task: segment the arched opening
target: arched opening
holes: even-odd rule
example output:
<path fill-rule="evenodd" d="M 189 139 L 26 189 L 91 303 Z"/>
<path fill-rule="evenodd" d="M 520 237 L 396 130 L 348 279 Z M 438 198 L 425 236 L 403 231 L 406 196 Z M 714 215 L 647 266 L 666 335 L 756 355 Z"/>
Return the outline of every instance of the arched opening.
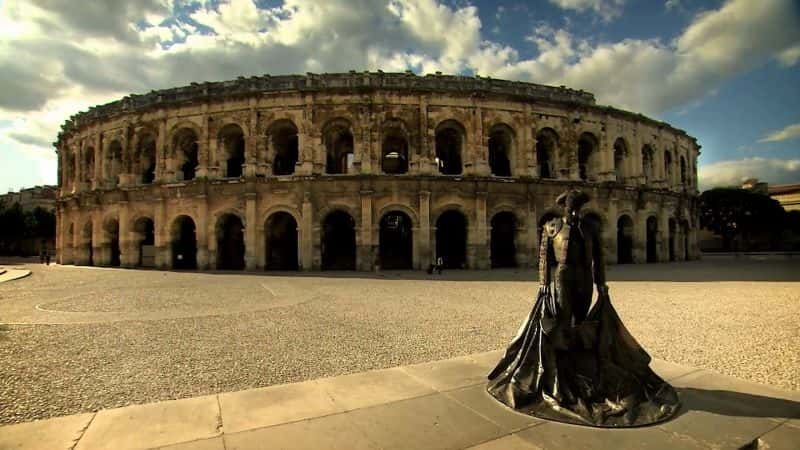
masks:
<path fill-rule="evenodd" d="M 298 131 L 294 123 L 288 120 L 281 120 L 274 124 L 270 129 L 271 140 L 274 151 L 273 170 L 273 175 L 290 175 L 294 173 L 296 164 L 299 158 L 299 144 Z"/>
<path fill-rule="evenodd" d="M 440 173 L 446 175 L 458 175 L 462 173 L 462 149 L 464 142 L 465 131 L 461 125 L 457 122 L 449 119 L 438 126 L 435 135 L 435 144 L 436 160 Z"/>
<path fill-rule="evenodd" d="M 176 132 L 173 138 L 173 153 L 177 169 L 176 174 L 179 180 L 191 180 L 195 178 L 198 164 L 198 138 L 196 133 L 191 128 L 182 128 Z"/>
<path fill-rule="evenodd" d="M 653 158 L 654 152 L 652 148 L 648 145 L 644 145 L 642 149 L 642 168 L 646 183 L 651 182 L 654 178 L 654 163 Z"/>
<path fill-rule="evenodd" d="M 267 270 L 298 270 L 298 241 L 297 222 L 291 214 L 282 211 L 271 214 L 268 218 L 265 225 L 266 267 Z"/>
<path fill-rule="evenodd" d="M 405 213 L 398 211 L 387 212 L 381 219 L 379 235 L 379 255 L 380 267 L 383 269 L 390 269 L 403 270 L 412 269 L 413 262 L 412 258 L 413 254 L 412 220 Z"/>
<path fill-rule="evenodd" d="M 689 221 L 685 220 L 681 222 L 681 231 L 683 242 L 683 260 L 688 261 L 690 258 L 690 247 L 689 230 L 690 232 Z"/>
<path fill-rule="evenodd" d="M 173 223 L 171 232 L 172 256 L 172 269 L 197 269 L 197 261 L 196 257 L 197 251 L 196 226 L 194 220 L 187 216 L 179 216 Z"/>
<path fill-rule="evenodd" d="M 627 176 L 625 168 L 625 163 L 628 156 L 628 148 L 624 138 L 617 138 L 614 144 L 614 164 L 616 179 L 618 182 L 622 182 Z"/>
<path fill-rule="evenodd" d="M 107 169 L 107 176 L 108 184 L 112 187 L 116 187 L 119 182 L 119 176 L 123 169 L 122 152 L 122 146 L 118 140 L 112 140 L 108 147 L 106 161 L 105 161 Z"/>
<path fill-rule="evenodd" d="M 536 139 L 536 155 L 540 178 L 544 178 L 549 179 L 556 178 L 556 169 L 555 165 L 556 151 L 558 143 L 558 136 L 555 131 L 549 128 L 545 128 L 538 133 Z"/>
<path fill-rule="evenodd" d="M 671 262 L 676 260 L 676 239 L 677 223 L 674 218 L 670 218 L 668 222 L 668 251 L 669 261 Z"/>
<path fill-rule="evenodd" d="M 84 157 L 83 180 L 85 182 L 90 183 L 93 181 L 95 172 L 95 152 L 93 147 L 87 147 L 84 151 Z"/>
<path fill-rule="evenodd" d="M 683 155 L 681 155 L 680 158 L 680 181 L 682 186 L 686 186 L 687 177 L 687 173 L 686 161 Z"/>
<path fill-rule="evenodd" d="M 141 217 L 134 224 L 134 232 L 136 236 L 135 240 L 137 251 L 137 261 L 136 265 L 140 267 L 155 267 L 155 234 L 154 223 L 152 219 L 145 217 Z"/>
<path fill-rule="evenodd" d="M 236 214 L 225 214 L 218 219 L 216 232 L 217 236 L 217 268 L 221 270 L 243 270 L 245 266 L 245 255 L 244 226 L 241 219 Z"/>
<path fill-rule="evenodd" d="M 672 156 L 669 151 L 665 151 L 664 156 L 664 173 L 665 179 L 668 185 L 671 184 L 672 178 Z"/>
<path fill-rule="evenodd" d="M 593 133 L 585 132 L 579 137 L 578 144 L 578 167 L 580 179 L 586 181 L 595 181 L 597 165 L 596 157 L 598 154 L 599 142 Z"/>
<path fill-rule="evenodd" d="M 516 218 L 512 212 L 505 211 L 497 213 L 491 218 L 490 251 L 491 268 L 517 267 L 516 254 L 517 250 L 516 245 L 517 222 Z"/>
<path fill-rule="evenodd" d="M 82 236 L 86 258 L 86 265 L 90 266 L 94 266 L 94 256 L 93 252 L 94 248 L 93 241 L 93 226 L 91 221 L 88 221 L 84 226 Z"/>
<path fill-rule="evenodd" d="M 408 141 L 405 133 L 401 127 L 389 127 L 384 130 L 384 135 L 381 152 L 382 156 L 381 161 L 381 168 L 384 173 L 389 174 L 403 174 L 408 172 Z"/>
<path fill-rule="evenodd" d="M 353 172 L 354 156 L 354 140 L 349 123 L 343 121 L 340 121 L 328 126 L 324 135 L 324 141 L 326 149 L 326 174 L 345 174 Z"/>
<path fill-rule="evenodd" d="M 155 156 L 156 152 L 156 137 L 154 133 L 150 132 L 144 132 L 139 138 L 136 153 L 135 169 L 142 184 L 151 184 L 155 179 L 156 160 Z"/>
<path fill-rule="evenodd" d="M 245 162 L 245 144 L 244 133 L 241 127 L 236 124 L 227 124 L 220 130 L 219 135 L 220 162 L 224 164 L 225 178 L 237 178 L 242 176 L 243 172 L 243 166 Z"/>
<path fill-rule="evenodd" d="M 658 261 L 657 249 L 658 227 L 656 217 L 652 216 L 646 220 L 646 263 L 654 263 Z"/>
<path fill-rule="evenodd" d="M 356 266 L 356 243 L 355 220 L 345 211 L 337 210 L 327 215 L 324 221 L 322 229 L 322 241 L 321 245 L 322 261 L 322 270 L 355 270 Z"/>
<path fill-rule="evenodd" d="M 628 264 L 633 263 L 633 243 L 634 229 L 633 220 L 627 215 L 622 215 L 617 222 L 617 264 Z"/>
<path fill-rule="evenodd" d="M 461 212 L 454 210 L 450 210 L 441 214 L 436 222 L 436 256 L 442 258 L 444 268 L 455 269 L 461 269 L 466 268 L 467 262 L 466 256 L 467 236 L 467 219 Z"/>
<path fill-rule="evenodd" d="M 104 227 L 108 243 L 109 259 L 109 265 L 113 267 L 119 267 L 121 264 L 120 258 L 121 254 L 119 238 L 119 222 L 115 219 L 111 219 L 106 222 Z"/>
<path fill-rule="evenodd" d="M 512 175 L 511 170 L 511 162 L 510 158 L 513 150 L 513 132 L 507 125 L 495 125 L 490 132 L 488 144 L 489 152 L 489 162 L 491 174 L 497 176 L 508 177 Z"/>

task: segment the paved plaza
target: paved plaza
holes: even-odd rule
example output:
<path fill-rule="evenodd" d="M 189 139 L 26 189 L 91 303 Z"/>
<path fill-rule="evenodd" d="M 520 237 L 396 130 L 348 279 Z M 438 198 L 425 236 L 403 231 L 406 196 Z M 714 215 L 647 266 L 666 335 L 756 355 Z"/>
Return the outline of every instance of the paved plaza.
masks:
<path fill-rule="evenodd" d="M 415 272 L 280 274 L 197 273 L 28 265 L 32 276 L 0 284 L 0 401 L 0 424 L 10 424 L 137 404 L 244 390 L 459 357 L 504 348 L 531 307 L 536 287 L 534 271 L 450 271 L 439 277 Z M 612 300 L 628 327 L 654 358 L 790 391 L 800 391 L 798 341 L 800 337 L 800 275 L 798 259 L 746 259 L 708 258 L 699 262 L 611 267 L 609 273 Z"/>

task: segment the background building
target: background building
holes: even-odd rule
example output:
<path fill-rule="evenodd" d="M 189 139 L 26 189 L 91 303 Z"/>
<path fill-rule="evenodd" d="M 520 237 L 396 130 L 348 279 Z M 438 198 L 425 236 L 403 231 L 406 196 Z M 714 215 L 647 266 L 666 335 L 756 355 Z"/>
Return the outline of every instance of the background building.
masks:
<path fill-rule="evenodd" d="M 448 268 L 481 268 L 535 265 L 541 225 L 558 214 L 553 201 L 565 188 L 581 186 L 593 199 L 583 210 L 601 229 L 609 262 L 654 262 L 697 258 L 697 161 L 699 145 L 683 131 L 641 115 L 595 104 L 594 95 L 583 91 L 475 77 L 351 72 L 343 74 L 241 78 L 233 81 L 198 84 L 133 96 L 73 116 L 63 127 L 57 143 L 59 161 L 58 246 L 61 263 L 213 269 L 320 269 L 425 268 L 435 256 L 442 256 Z"/>

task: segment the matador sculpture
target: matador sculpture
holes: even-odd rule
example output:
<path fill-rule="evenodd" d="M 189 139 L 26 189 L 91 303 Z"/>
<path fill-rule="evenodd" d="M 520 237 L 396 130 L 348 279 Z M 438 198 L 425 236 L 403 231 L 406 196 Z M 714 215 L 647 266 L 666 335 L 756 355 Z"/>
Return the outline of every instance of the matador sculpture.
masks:
<path fill-rule="evenodd" d="M 563 209 L 563 217 L 552 220 L 545 225 L 541 238 L 539 268 L 539 294 L 531 312 L 508 347 L 504 356 L 489 375 L 488 392 L 499 401 L 518 411 L 542 418 L 576 424 L 603 427 L 626 427 L 646 425 L 666 420 L 678 411 L 680 405 L 676 391 L 649 368 L 650 357 L 624 326 L 611 303 L 606 284 L 602 244 L 598 230 L 592 224 L 580 220 L 580 208 L 590 199 L 584 192 L 570 189 L 558 197 L 557 202 Z M 590 311 L 594 283 L 597 287 L 597 301 Z"/>

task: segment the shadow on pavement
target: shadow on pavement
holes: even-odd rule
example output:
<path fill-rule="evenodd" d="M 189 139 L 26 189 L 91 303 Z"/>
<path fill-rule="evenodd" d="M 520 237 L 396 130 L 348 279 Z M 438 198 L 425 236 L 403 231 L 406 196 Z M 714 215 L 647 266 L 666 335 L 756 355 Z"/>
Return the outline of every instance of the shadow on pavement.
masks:
<path fill-rule="evenodd" d="M 689 388 L 676 388 L 683 405 L 679 416 L 692 411 L 703 411 L 717 415 L 749 417 L 763 417 L 793 419 L 800 418 L 800 402 L 789 400 L 725 390 L 720 390 Z"/>

